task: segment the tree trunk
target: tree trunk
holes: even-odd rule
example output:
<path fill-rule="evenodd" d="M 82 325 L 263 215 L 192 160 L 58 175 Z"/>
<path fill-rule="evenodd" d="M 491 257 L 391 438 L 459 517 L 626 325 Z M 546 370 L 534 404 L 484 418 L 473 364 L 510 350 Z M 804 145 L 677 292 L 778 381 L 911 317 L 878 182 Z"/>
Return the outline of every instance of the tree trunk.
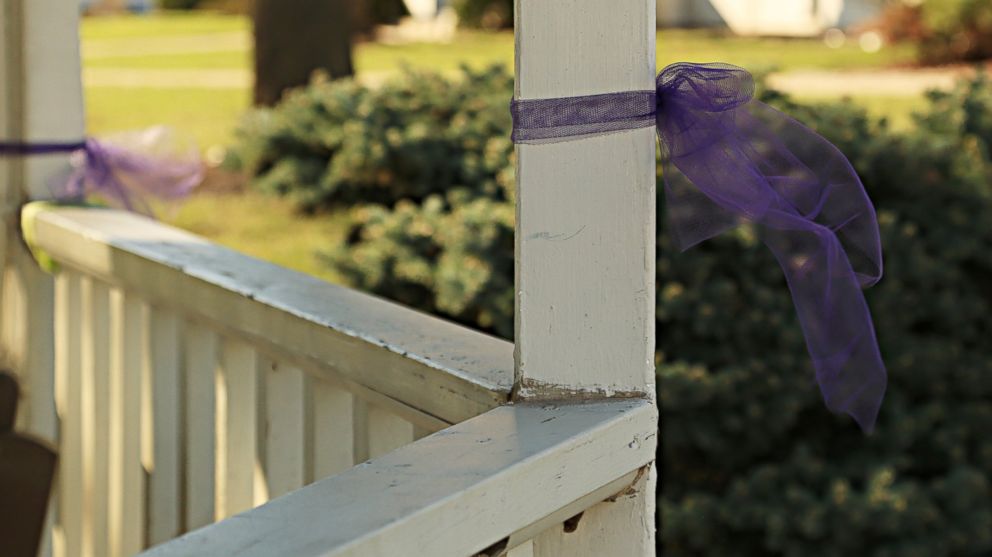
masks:
<path fill-rule="evenodd" d="M 352 31 L 356 34 L 369 36 L 376 25 L 388 24 L 389 25 L 398 23 L 401 18 L 410 14 L 402 0 L 352 0 Z"/>
<path fill-rule="evenodd" d="M 286 89 L 307 84 L 314 70 L 323 70 L 333 79 L 353 75 L 351 44 L 350 0 L 256 0 L 253 14 L 255 39 L 255 77 L 254 100 L 257 105 L 273 105 L 279 100 Z"/>

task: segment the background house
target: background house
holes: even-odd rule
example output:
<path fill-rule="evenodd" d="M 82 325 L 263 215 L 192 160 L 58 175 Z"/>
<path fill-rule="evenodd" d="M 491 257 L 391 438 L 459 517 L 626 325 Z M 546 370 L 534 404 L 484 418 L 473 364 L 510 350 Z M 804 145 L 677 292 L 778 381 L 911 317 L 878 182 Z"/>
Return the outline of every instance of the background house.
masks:
<path fill-rule="evenodd" d="M 728 27 L 735 33 L 745 35 L 796 36 L 815 36 L 831 28 L 846 28 L 863 22 L 878 14 L 882 3 L 877 0 L 658 0 L 658 24 L 662 27 Z"/>

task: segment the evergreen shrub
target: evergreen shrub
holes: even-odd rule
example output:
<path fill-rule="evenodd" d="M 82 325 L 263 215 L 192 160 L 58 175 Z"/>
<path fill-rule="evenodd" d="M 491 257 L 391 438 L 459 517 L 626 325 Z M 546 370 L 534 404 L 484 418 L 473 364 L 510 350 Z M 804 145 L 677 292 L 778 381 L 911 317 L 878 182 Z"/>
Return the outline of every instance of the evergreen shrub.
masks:
<path fill-rule="evenodd" d="M 419 202 L 434 194 L 442 194 L 454 188 L 469 189 L 475 194 L 500 199 L 512 179 L 507 160 L 513 150 L 505 130 L 510 126 L 508 91 L 512 90 L 513 77 L 497 67 L 479 71 L 463 68 L 459 77 L 452 80 L 433 74 L 409 72 L 375 89 L 354 82 L 317 80 L 313 85 L 290 92 L 277 107 L 250 112 L 236 131 L 236 144 L 229 155 L 228 165 L 248 173 L 254 188 L 290 197 L 304 210 L 369 202 L 392 206 L 401 200 Z"/>
<path fill-rule="evenodd" d="M 882 27 L 889 39 L 895 41 L 906 41 L 916 44 L 917 58 L 924 64 L 938 64 L 979 61 L 992 58 L 992 3 L 987 0 L 892 0 L 882 17 Z"/>
<path fill-rule="evenodd" d="M 460 25 L 467 27 L 495 30 L 513 27 L 513 0 L 453 0 L 452 4 L 458 16 Z"/>
<path fill-rule="evenodd" d="M 933 93 L 911 131 L 896 131 L 849 103 L 801 105 L 771 91 L 764 98 L 812 127 L 848 153 L 878 209 L 887 276 L 867 293 L 891 381 L 876 433 L 864 437 L 850 419 L 829 414 L 821 402 L 787 287 L 773 257 L 747 225 L 681 254 L 674 250 L 664 227 L 664 199 L 659 200 L 657 307 L 657 375 L 662 409 L 659 488 L 660 548 L 669 557 L 734 555 L 923 557 L 992 555 L 992 174 L 992 85 L 982 76 L 947 93 Z M 376 93 L 351 83 L 315 85 L 290 97 L 281 107 L 252 116 L 235 151 L 255 173 L 259 187 L 297 197 L 306 209 L 319 204 L 353 204 L 348 241 L 323 255 L 354 286 L 510 339 L 513 331 L 513 158 L 506 104 L 511 94 L 511 78 L 495 69 L 450 82 L 435 76 L 410 75 Z"/>

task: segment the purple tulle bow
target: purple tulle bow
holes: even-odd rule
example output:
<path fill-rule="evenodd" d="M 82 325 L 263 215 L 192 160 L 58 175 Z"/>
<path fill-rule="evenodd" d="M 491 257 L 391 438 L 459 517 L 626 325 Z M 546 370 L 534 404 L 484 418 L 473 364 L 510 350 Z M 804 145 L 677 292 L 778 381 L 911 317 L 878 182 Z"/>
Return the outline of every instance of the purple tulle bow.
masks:
<path fill-rule="evenodd" d="M 683 250 L 747 221 L 755 224 L 785 273 L 827 408 L 851 415 L 865 432 L 873 430 L 887 381 L 868 306 L 861 290 L 876 283 L 882 276 L 881 246 L 875 210 L 849 160 L 827 140 L 786 115 L 754 99 L 754 80 L 746 70 L 726 64 L 677 63 L 665 68 L 656 78 L 657 91 L 637 91 L 555 99 L 515 100 L 510 104 L 514 125 L 512 140 L 517 143 L 542 144 L 656 125 L 661 147 L 669 227 L 676 246 Z"/>
<path fill-rule="evenodd" d="M 176 136 L 168 127 L 154 127 L 146 130 L 115 135 L 103 140 L 90 138 L 80 142 L 0 142 L 0 156 L 20 156 L 71 153 L 71 174 L 53 187 L 53 196 L 59 200 L 81 199 L 91 195 L 95 195 L 120 208 L 148 215 L 152 213 L 151 201 L 174 201 L 185 197 L 202 181 L 204 169 L 198 150 L 195 145 Z"/>

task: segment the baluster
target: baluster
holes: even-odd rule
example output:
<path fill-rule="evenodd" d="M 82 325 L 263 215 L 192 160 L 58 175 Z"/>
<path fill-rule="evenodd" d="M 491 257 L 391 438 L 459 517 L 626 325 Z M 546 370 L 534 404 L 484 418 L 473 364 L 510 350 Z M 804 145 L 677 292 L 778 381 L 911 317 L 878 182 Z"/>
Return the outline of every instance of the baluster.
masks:
<path fill-rule="evenodd" d="M 107 554 L 107 482 L 109 411 L 108 405 L 109 329 L 109 292 L 107 287 L 83 275 L 81 282 L 82 315 L 81 348 L 82 362 L 80 391 L 81 401 L 82 447 L 83 499 L 84 512 L 81 551 L 82 556 Z"/>
<path fill-rule="evenodd" d="M 120 447 L 120 534 L 118 550 L 120 555 L 132 555 L 143 549 L 145 537 L 145 509 L 146 487 L 145 470 L 142 463 L 142 436 L 143 432 L 142 405 L 143 382 L 147 379 L 150 347 L 149 328 L 149 309 L 142 300 L 131 294 L 121 293 L 120 314 L 122 320 L 120 341 L 121 375 L 119 379 L 121 399 L 115 406 L 119 409 L 122 425 Z"/>
<path fill-rule="evenodd" d="M 142 448 L 144 467 L 149 471 L 147 508 L 148 518 L 148 529 L 146 545 L 153 545 L 167 541 L 182 533 L 181 521 L 183 498 L 181 479 L 183 475 L 182 446 L 183 379 L 181 363 L 179 318 L 172 311 L 154 307 L 147 325 L 149 329 L 149 365 L 142 370 L 146 377 L 142 384 L 143 429 Z"/>
<path fill-rule="evenodd" d="M 216 463 L 215 438 L 217 418 L 215 397 L 218 369 L 216 335 L 202 325 L 190 322 L 185 329 L 186 366 L 185 375 L 186 427 L 185 431 L 186 445 L 186 520 L 185 529 L 191 530 L 210 524 L 215 520 L 215 467 Z"/>
<path fill-rule="evenodd" d="M 89 510 L 86 505 L 84 494 L 85 477 L 83 459 L 83 403 L 81 341 L 82 319 L 81 277 L 76 273 L 65 269 L 57 278 L 56 323 L 56 403 L 62 423 L 59 454 L 58 507 L 58 534 L 53 541 L 53 552 L 83 556 L 93 554 L 84 537 L 83 521 Z"/>
<path fill-rule="evenodd" d="M 266 499 L 264 485 L 260 485 L 261 472 L 259 459 L 259 403 L 261 399 L 258 356 L 254 349 L 243 341 L 229 339 L 224 342 L 217 383 L 217 505 L 216 516 L 218 520 L 252 508 Z"/>
<path fill-rule="evenodd" d="M 304 486 L 306 480 L 306 465 L 305 460 L 308 406 L 310 397 L 307 388 L 309 379 L 303 371 L 294 366 L 282 364 L 266 365 L 265 412 L 266 417 L 265 438 L 265 467 L 269 496 L 274 498 Z"/>
<path fill-rule="evenodd" d="M 369 458 L 375 458 L 410 443 L 414 440 L 414 428 L 411 423 L 381 407 L 373 404 L 368 404 L 368 436 Z"/>
<path fill-rule="evenodd" d="M 353 429 L 354 457 L 354 465 L 371 459 L 369 443 L 369 404 L 362 398 L 355 396 L 352 403 L 353 411 L 352 425 Z"/>
<path fill-rule="evenodd" d="M 309 481 L 316 481 L 348 469 L 358 461 L 355 452 L 355 398 L 352 393 L 329 381 L 315 378 L 311 383 L 312 399 L 312 423 L 310 429 L 312 433 L 310 456 L 312 472 Z"/>
<path fill-rule="evenodd" d="M 124 294 L 119 288 L 113 288 L 109 294 L 110 335 L 106 340 L 110 343 L 108 378 L 108 432 L 107 491 L 105 495 L 107 508 L 107 526 L 106 535 L 108 539 L 106 554 L 110 557 L 122 557 L 121 546 L 123 523 L 123 472 L 124 468 L 123 453 L 124 430 L 131 425 L 124 422 L 124 404 L 123 379 L 125 374 L 124 365 L 124 333 L 125 329 Z"/>
<path fill-rule="evenodd" d="M 535 557 L 534 546 L 533 540 L 529 540 L 512 549 L 508 552 L 506 557 Z"/>

